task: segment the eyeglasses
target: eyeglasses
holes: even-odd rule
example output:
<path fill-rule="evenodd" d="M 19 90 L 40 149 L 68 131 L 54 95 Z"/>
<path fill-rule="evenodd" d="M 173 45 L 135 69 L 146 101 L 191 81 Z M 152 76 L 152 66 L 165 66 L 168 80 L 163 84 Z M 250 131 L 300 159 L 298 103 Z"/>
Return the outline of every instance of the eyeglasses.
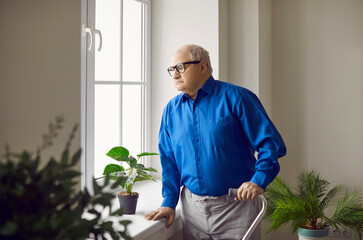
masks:
<path fill-rule="evenodd" d="M 168 72 L 171 77 L 173 77 L 175 69 L 179 74 L 180 72 L 180 74 L 185 72 L 185 65 L 188 64 L 197 64 L 201 62 L 202 61 L 188 61 L 190 62 L 179 63 L 174 66 L 172 66 L 168 68 L 167 69 Z"/>

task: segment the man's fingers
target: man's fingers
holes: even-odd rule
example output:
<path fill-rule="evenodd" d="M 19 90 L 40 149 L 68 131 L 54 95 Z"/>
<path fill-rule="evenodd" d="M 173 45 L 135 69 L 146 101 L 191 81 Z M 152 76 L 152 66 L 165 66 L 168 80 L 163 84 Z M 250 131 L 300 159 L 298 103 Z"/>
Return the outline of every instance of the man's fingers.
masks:
<path fill-rule="evenodd" d="M 240 187 L 237 192 L 237 199 L 238 201 L 242 201 L 243 200 L 242 197 L 242 193 L 243 189 Z"/>
<path fill-rule="evenodd" d="M 171 215 L 168 217 L 167 216 L 167 220 L 166 227 L 169 228 L 171 226 L 174 221 L 175 215 L 173 214 Z"/>
<path fill-rule="evenodd" d="M 162 207 L 154 211 L 152 211 L 146 214 L 144 217 L 146 220 L 150 220 L 155 221 L 159 220 L 163 218 L 166 218 L 167 220 L 165 224 L 165 225 L 168 229 L 173 223 L 175 218 L 175 210 L 171 208 L 167 207 Z"/>
<path fill-rule="evenodd" d="M 155 214 L 156 216 L 158 212 L 157 211 L 154 211 L 150 212 L 143 217 L 147 220 L 152 220 L 155 216 Z"/>
<path fill-rule="evenodd" d="M 171 214 L 164 212 L 160 212 L 156 214 L 151 220 L 156 221 L 162 219 L 162 218 L 166 218 L 167 220 L 165 225 L 168 229 L 171 226 L 174 221 L 175 215 L 176 214 Z"/>
<path fill-rule="evenodd" d="M 235 199 L 235 201 L 246 201 L 244 200 L 254 201 L 257 197 L 258 195 L 263 193 L 264 191 L 263 189 L 256 184 L 251 182 L 244 182 L 239 188 L 237 192 L 237 196 Z"/>
<path fill-rule="evenodd" d="M 143 217 L 147 220 L 151 220 L 156 221 L 162 219 L 162 218 L 166 218 L 167 220 L 165 224 L 168 229 L 172 224 L 174 222 L 175 216 L 175 210 L 171 208 L 167 207 L 161 207 L 155 211 L 151 211 Z"/>
<path fill-rule="evenodd" d="M 254 192 L 253 193 L 251 197 L 251 201 L 253 201 L 257 198 L 258 194 L 256 191 Z"/>
<path fill-rule="evenodd" d="M 249 191 L 248 191 L 247 195 L 246 200 L 252 200 L 252 199 L 254 195 L 255 191 L 251 190 Z"/>
<path fill-rule="evenodd" d="M 243 190 L 241 196 L 241 200 L 247 200 L 247 198 L 248 190 L 244 189 Z"/>
<path fill-rule="evenodd" d="M 164 217 L 166 217 L 166 214 L 162 212 L 159 212 L 155 215 L 154 216 L 152 219 L 154 221 L 159 220 Z"/>

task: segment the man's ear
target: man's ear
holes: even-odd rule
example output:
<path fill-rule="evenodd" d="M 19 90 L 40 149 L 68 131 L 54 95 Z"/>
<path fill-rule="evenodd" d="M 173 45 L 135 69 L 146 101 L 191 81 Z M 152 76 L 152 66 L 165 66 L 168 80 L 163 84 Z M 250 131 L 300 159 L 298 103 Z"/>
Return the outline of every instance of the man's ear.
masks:
<path fill-rule="evenodd" d="M 207 73 L 208 69 L 208 67 L 206 61 L 202 60 L 201 63 L 201 70 L 203 74 Z"/>

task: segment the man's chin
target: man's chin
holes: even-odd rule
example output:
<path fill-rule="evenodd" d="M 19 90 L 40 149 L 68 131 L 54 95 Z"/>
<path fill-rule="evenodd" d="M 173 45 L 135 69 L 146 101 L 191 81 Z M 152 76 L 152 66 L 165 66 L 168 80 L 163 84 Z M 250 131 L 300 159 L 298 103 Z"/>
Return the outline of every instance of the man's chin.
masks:
<path fill-rule="evenodd" d="M 182 84 L 175 84 L 175 86 L 178 91 L 182 91 L 184 88 L 183 89 Z"/>

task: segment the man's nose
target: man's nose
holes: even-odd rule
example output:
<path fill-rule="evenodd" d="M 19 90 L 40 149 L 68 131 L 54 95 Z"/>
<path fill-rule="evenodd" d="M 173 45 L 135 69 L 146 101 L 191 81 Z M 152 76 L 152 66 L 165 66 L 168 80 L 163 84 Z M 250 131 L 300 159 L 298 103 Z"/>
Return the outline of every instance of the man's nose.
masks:
<path fill-rule="evenodd" d="M 173 75 L 173 79 L 177 79 L 180 78 L 180 73 L 176 70 L 175 70 Z"/>

